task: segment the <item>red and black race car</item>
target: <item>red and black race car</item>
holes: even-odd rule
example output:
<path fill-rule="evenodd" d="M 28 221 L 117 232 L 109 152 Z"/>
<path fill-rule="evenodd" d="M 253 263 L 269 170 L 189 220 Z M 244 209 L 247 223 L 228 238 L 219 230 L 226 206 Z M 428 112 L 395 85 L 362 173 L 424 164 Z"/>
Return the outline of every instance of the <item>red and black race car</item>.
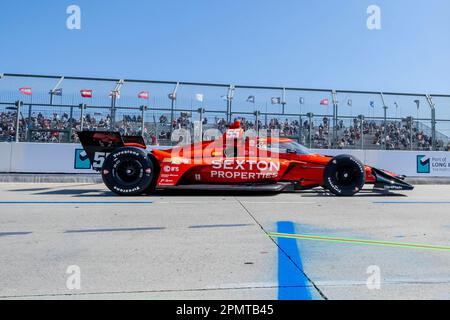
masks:
<path fill-rule="evenodd" d="M 412 190 L 414 187 L 404 181 L 405 176 L 400 176 L 387 171 L 367 166 L 351 155 L 341 155 L 334 157 L 311 153 L 307 148 L 288 138 L 270 137 L 245 137 L 237 122 L 219 139 L 164 149 L 147 149 L 142 137 L 121 136 L 118 132 L 100 132 L 84 131 L 77 134 L 92 164 L 93 168 L 101 172 L 105 185 L 116 194 L 133 196 L 152 193 L 158 189 L 234 190 L 271 191 L 275 192 L 311 189 L 317 187 L 321 187 L 338 196 L 351 196 L 359 192 L 365 184 L 373 184 L 375 190 L 381 191 L 398 190 Z"/>

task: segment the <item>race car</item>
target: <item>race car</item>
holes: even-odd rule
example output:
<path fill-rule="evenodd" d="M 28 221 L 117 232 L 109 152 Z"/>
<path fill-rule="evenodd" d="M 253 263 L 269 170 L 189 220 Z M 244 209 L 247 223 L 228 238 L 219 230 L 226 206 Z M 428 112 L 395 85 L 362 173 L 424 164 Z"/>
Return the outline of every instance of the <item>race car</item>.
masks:
<path fill-rule="evenodd" d="M 100 171 L 105 185 L 113 192 L 122 196 L 133 196 L 145 194 L 151 194 L 160 189 L 230 190 L 242 190 L 275 192 L 303 190 L 321 187 L 337 196 L 352 196 L 361 191 L 365 184 L 374 185 L 373 190 L 378 191 L 403 190 L 412 190 L 413 186 L 404 181 L 405 177 L 390 172 L 365 165 L 353 156 L 344 154 L 333 157 L 313 153 L 292 139 L 270 136 L 246 136 L 239 122 L 235 122 L 220 138 L 167 148 L 148 148 L 141 136 L 123 136 L 118 132 L 78 131 L 79 138 L 94 169 Z"/>

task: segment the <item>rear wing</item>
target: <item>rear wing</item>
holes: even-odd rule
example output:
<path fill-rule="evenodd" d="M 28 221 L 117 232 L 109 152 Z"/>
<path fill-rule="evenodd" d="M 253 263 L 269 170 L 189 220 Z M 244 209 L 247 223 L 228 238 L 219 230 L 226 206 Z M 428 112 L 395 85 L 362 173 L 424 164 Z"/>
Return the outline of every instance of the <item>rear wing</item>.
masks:
<path fill-rule="evenodd" d="M 123 136 L 118 132 L 94 131 L 81 131 L 76 133 L 89 159 L 94 170 L 100 171 L 104 161 L 110 153 L 116 149 L 129 145 L 137 145 L 145 147 L 144 139 L 140 136 Z"/>

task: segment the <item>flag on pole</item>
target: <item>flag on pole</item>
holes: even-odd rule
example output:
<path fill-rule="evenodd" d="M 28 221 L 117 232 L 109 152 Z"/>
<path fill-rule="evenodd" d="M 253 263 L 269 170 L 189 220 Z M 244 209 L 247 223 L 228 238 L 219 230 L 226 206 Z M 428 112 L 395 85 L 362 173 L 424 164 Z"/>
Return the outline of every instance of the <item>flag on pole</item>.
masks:
<path fill-rule="evenodd" d="M 115 97 L 117 98 L 115 99 L 120 99 L 120 91 L 116 91 L 112 90 L 114 91 L 110 91 L 109 96 L 110 98 Z"/>
<path fill-rule="evenodd" d="M 25 95 L 32 95 L 32 91 L 31 87 L 23 87 L 19 89 L 20 92 Z"/>
<path fill-rule="evenodd" d="M 375 105 L 374 101 L 370 101 L 370 106 L 371 108 L 375 108 Z"/>
<path fill-rule="evenodd" d="M 246 101 L 250 103 L 255 103 L 255 96 L 252 95 L 248 97 Z"/>
<path fill-rule="evenodd" d="M 52 93 L 53 95 L 58 96 L 62 96 L 63 90 L 62 88 L 59 88 L 52 91 Z"/>
<path fill-rule="evenodd" d="M 271 102 L 274 106 L 274 104 L 281 104 L 281 97 L 273 97 L 271 98 Z"/>
<path fill-rule="evenodd" d="M 203 102 L 204 98 L 204 95 L 202 94 L 197 94 L 196 93 L 195 98 L 198 102 Z"/>
<path fill-rule="evenodd" d="M 329 105 L 329 99 L 327 98 L 325 98 L 320 101 L 320 105 L 327 106 Z"/>
<path fill-rule="evenodd" d="M 138 98 L 140 99 L 144 99 L 148 100 L 150 96 L 149 92 L 147 91 L 141 91 L 140 93 L 139 91 Z"/>
<path fill-rule="evenodd" d="M 84 89 L 80 90 L 80 93 L 83 98 L 92 98 L 93 94 L 93 91 L 89 89 Z"/>
<path fill-rule="evenodd" d="M 303 97 L 300 97 L 299 99 L 299 103 L 303 105 L 305 101 Z"/>
<path fill-rule="evenodd" d="M 348 98 L 347 105 L 351 107 L 353 104 L 352 100 L 350 98 L 349 100 Z"/>

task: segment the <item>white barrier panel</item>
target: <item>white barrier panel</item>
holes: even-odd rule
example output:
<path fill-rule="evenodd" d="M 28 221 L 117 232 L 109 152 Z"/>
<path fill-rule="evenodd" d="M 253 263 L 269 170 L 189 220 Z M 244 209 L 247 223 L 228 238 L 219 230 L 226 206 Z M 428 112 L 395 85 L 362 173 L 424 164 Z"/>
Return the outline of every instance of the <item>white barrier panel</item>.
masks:
<path fill-rule="evenodd" d="M 312 150 L 315 152 L 326 155 L 350 154 L 355 156 L 366 164 L 375 167 L 411 177 L 450 177 L 450 152 L 426 151 L 399 151 L 377 150 Z"/>
<path fill-rule="evenodd" d="M 6 143 L 0 143 L 0 172 L 10 172 L 11 162 L 11 153 L 12 143 L 8 143 L 4 142 Z"/>
<path fill-rule="evenodd" d="M 81 145 L 77 144 L 70 144 L 16 143 L 11 143 L 11 163 L 9 172 L 18 173 L 95 173 L 95 171 L 90 169 L 88 161 L 80 159 L 80 153 L 82 156 L 84 152 Z"/>
<path fill-rule="evenodd" d="M 78 144 L 52 144 L 30 143 L 0 143 L 0 172 L 23 173 L 96 173 L 90 168 L 90 164 L 82 147 Z M 367 164 L 379 168 L 388 170 L 396 173 L 413 177 L 450 177 L 450 152 L 396 151 L 372 150 L 313 150 L 313 152 L 331 156 L 341 154 L 351 154 Z"/>

